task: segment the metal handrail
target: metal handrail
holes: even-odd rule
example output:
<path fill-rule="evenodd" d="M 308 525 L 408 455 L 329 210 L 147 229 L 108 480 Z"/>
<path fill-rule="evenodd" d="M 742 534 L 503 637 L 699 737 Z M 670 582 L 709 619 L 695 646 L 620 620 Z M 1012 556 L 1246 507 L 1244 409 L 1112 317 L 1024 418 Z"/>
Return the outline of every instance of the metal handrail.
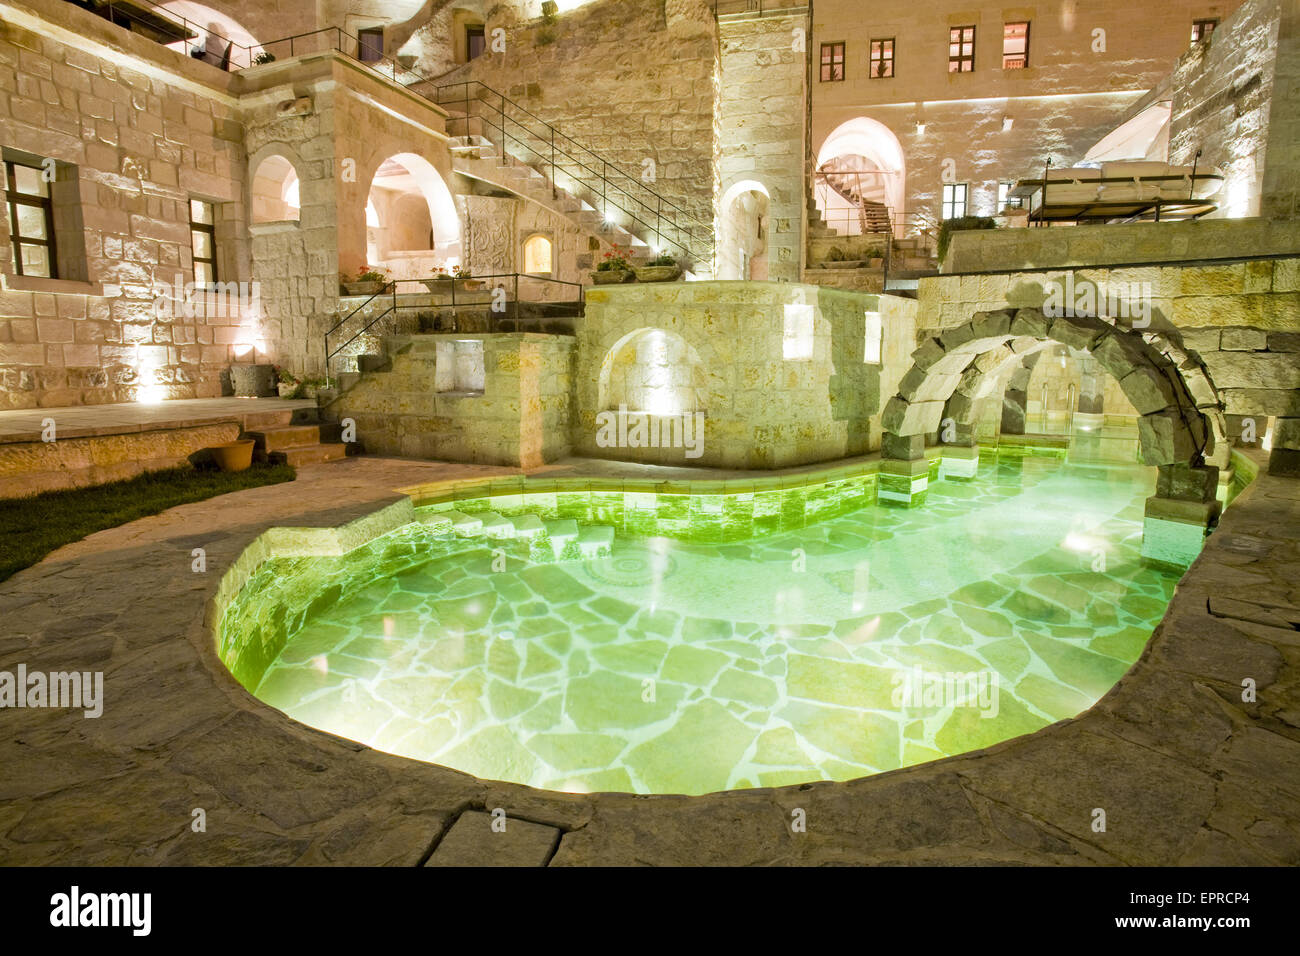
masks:
<path fill-rule="evenodd" d="M 465 122 L 465 136 L 470 136 L 470 120 L 476 116 L 500 136 L 504 161 L 512 143 L 526 156 L 530 153 L 544 167 L 550 166 L 550 179 L 553 190 L 558 189 L 558 175 L 561 171 L 587 190 L 601 205 L 601 213 L 607 215 L 611 206 L 654 235 L 661 252 L 665 246 L 664 232 L 677 233 L 672 243 L 684 257 L 707 260 L 710 254 L 707 245 L 702 249 L 696 246 L 696 230 L 707 232 L 709 225 L 692 216 L 684 207 L 649 187 L 645 182 L 583 145 L 508 97 L 476 79 L 433 87 L 434 101 L 443 106 L 463 107 L 464 117 L 452 117 L 451 123 Z M 487 116 L 475 111 L 476 106 L 489 111 Z M 561 159 L 576 168 L 577 172 L 562 163 Z M 525 118 L 535 124 L 531 129 Z M 448 95 L 448 90 L 461 95 Z"/>
<path fill-rule="evenodd" d="M 576 299 L 556 301 L 579 305 L 583 304 L 585 287 L 580 283 L 527 273 L 501 273 L 477 276 L 438 278 L 393 280 L 385 284 L 384 288 L 353 309 L 325 333 L 325 369 L 327 379 L 332 379 L 331 367 L 335 358 L 344 352 L 351 344 L 367 334 L 380 322 L 404 309 L 423 308 L 424 303 L 402 303 L 399 298 L 398 285 L 407 285 L 446 282 L 452 299 L 445 307 L 454 311 L 465 306 L 482 305 L 491 300 L 482 298 L 456 303 L 457 285 L 467 281 L 484 282 L 495 279 L 511 280 L 514 294 L 506 300 L 518 304 L 522 302 L 519 296 L 519 282 L 523 280 L 573 288 L 577 293 Z M 382 297 L 391 297 L 391 304 L 381 312 L 373 316 L 344 342 L 331 350 L 329 338 L 355 316 Z M 499 283 L 494 287 L 483 290 L 462 290 L 462 293 L 495 295 L 496 289 L 505 289 L 505 283 Z M 442 306 L 435 300 L 441 291 L 428 292 L 431 306 Z M 537 300 L 536 304 L 550 304 L 548 300 Z"/>
<path fill-rule="evenodd" d="M 130 7 L 146 8 L 157 18 L 174 23 L 185 31 L 206 34 L 210 32 L 208 26 L 195 23 L 182 15 L 167 9 L 149 0 L 131 0 L 130 5 L 109 0 L 101 5 L 82 7 L 116 25 L 121 26 L 115 18 L 120 17 L 134 23 L 138 23 L 155 30 L 157 26 L 135 13 Z M 228 45 L 229 62 L 225 68 L 229 70 L 242 69 L 254 65 L 255 50 L 260 51 L 262 47 L 251 47 L 223 37 Z M 188 42 L 189 36 L 180 35 L 173 42 Z M 244 63 L 237 65 L 236 57 L 240 52 Z M 104 17 L 102 11 L 106 11 L 109 15 Z"/>

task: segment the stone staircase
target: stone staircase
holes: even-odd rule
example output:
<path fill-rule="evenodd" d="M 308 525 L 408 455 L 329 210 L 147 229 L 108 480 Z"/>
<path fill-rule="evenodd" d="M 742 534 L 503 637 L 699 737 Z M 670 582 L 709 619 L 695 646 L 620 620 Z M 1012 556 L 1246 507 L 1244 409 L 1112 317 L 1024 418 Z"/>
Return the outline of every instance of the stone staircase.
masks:
<path fill-rule="evenodd" d="M 493 511 L 462 512 L 458 510 L 445 510 L 424 515 L 421 520 L 426 526 L 467 538 L 482 538 L 492 541 L 510 541 L 527 542 L 531 560 L 546 563 L 583 560 L 611 556 L 615 529 L 606 525 L 585 525 L 580 527 L 575 519 L 548 519 L 535 514 L 521 514 L 507 517 Z"/>
<path fill-rule="evenodd" d="M 322 421 L 319 409 L 301 409 L 291 412 L 273 412 L 247 416 L 241 437 L 254 439 L 254 460 L 288 464 L 295 467 L 340 460 L 348 456 L 363 453 L 358 442 L 344 443 L 341 439 L 342 425 Z"/>
<path fill-rule="evenodd" d="M 508 154 L 503 155 L 496 145 L 478 132 L 451 138 L 452 169 L 468 177 L 509 192 L 528 200 L 566 219 L 602 243 L 628 251 L 626 258 L 634 265 L 643 264 L 657 254 L 649 243 L 616 220 L 624 217 L 620 211 L 612 210 L 609 222 L 603 212 L 589 201 L 562 188 L 541 171 L 541 162 L 532 165 Z M 449 126 L 459 129 L 482 129 L 482 117 L 450 110 Z"/>

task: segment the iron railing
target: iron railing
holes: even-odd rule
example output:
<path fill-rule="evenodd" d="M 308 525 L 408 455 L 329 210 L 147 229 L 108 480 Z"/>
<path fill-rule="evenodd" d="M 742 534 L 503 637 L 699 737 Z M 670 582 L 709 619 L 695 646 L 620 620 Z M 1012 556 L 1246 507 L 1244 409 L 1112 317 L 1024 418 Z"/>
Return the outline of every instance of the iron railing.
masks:
<path fill-rule="evenodd" d="M 749 15 L 755 17 L 762 17 L 785 14 L 789 12 L 806 8 L 807 3 L 796 0 L 712 0 L 712 6 L 715 17 L 742 15 Z"/>
<path fill-rule="evenodd" d="M 461 312 L 468 309 L 487 314 L 486 328 L 473 331 L 498 332 L 507 319 L 518 332 L 531 320 L 521 314 L 521 307 L 544 310 L 548 307 L 560 307 L 574 314 L 583 308 L 585 288 L 579 283 L 530 274 L 504 273 L 461 279 L 414 279 L 394 280 L 353 308 L 324 334 L 326 379 L 334 380 L 337 361 L 358 353 L 350 348 L 360 340 L 398 332 L 404 322 L 419 331 L 419 314 L 426 313 L 450 318 L 450 326 L 439 331 L 456 332 L 467 331 L 461 327 Z M 537 289 L 551 290 L 555 295 L 533 295 Z M 521 297 L 521 285 L 526 294 Z"/>
<path fill-rule="evenodd" d="M 560 188 L 576 199 L 584 201 L 610 222 L 616 222 L 663 253 L 673 253 L 689 262 L 709 262 L 712 254 L 711 226 L 651 187 L 641 176 L 630 173 L 562 132 L 520 104 L 479 81 L 471 80 L 438 86 L 429 84 L 429 93 L 415 89 L 442 106 L 463 114 L 448 119 L 449 135 L 474 137 L 474 119 L 480 122 L 481 136 L 490 142 L 495 133 L 503 166 L 510 156 L 549 178 L 554 198 Z"/>

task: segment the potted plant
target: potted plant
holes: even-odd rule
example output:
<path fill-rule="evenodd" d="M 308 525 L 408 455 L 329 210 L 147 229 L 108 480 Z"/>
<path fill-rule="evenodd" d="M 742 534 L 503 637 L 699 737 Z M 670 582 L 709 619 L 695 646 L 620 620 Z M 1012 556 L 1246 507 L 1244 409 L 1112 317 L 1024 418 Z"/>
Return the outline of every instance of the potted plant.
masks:
<path fill-rule="evenodd" d="M 254 439 L 239 439 L 235 441 L 212 446 L 208 449 L 213 459 L 221 470 L 228 472 L 238 472 L 248 469 L 251 465 L 255 443 Z"/>
<path fill-rule="evenodd" d="M 278 366 L 274 366 L 277 379 L 278 396 L 283 399 L 290 399 L 298 397 L 303 384 L 287 370 Z"/>
<path fill-rule="evenodd" d="M 474 279 L 471 272 L 459 265 L 453 268 L 452 276 L 453 280 L 457 282 L 458 288 L 464 291 L 477 291 L 482 289 L 483 285 L 482 280 Z"/>
<path fill-rule="evenodd" d="M 385 288 L 388 282 L 387 271 L 381 268 L 373 268 L 368 265 L 363 265 L 357 274 L 355 278 L 351 278 L 345 273 L 340 273 L 340 280 L 345 294 L 355 296 L 379 294 Z"/>
<path fill-rule="evenodd" d="M 309 399 L 313 399 L 317 398 L 320 390 L 327 387 L 327 380 L 319 378 L 304 378 L 301 383 L 301 397 Z"/>
<path fill-rule="evenodd" d="M 593 282 L 598 285 L 623 283 L 635 280 L 635 273 L 627 260 L 625 252 L 616 245 L 612 251 L 606 252 L 592 275 Z"/>
<path fill-rule="evenodd" d="M 645 265 L 635 267 L 635 274 L 638 282 L 656 282 L 673 281 L 681 276 L 682 271 L 676 260 L 668 254 L 660 254 Z"/>
<path fill-rule="evenodd" d="M 261 50 L 253 59 L 253 65 L 264 65 L 276 61 L 275 55 L 266 50 Z"/>
<path fill-rule="evenodd" d="M 277 381 L 274 367 L 269 364 L 248 363 L 232 365 L 229 372 L 231 387 L 236 397 L 267 397 L 277 394 Z"/>
<path fill-rule="evenodd" d="M 445 291 L 449 288 L 452 281 L 452 276 L 443 266 L 437 266 L 433 270 L 429 278 L 421 281 L 431 293 L 437 293 Z"/>

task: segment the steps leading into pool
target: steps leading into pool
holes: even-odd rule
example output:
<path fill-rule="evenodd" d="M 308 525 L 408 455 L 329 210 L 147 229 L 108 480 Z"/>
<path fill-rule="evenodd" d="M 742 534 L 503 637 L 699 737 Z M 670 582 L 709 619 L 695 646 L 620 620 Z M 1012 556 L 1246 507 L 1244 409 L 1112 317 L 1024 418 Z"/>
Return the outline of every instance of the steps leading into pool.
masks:
<path fill-rule="evenodd" d="M 579 525 L 575 519 L 552 519 L 533 514 L 514 515 L 509 517 L 490 511 L 468 514 L 455 510 L 444 510 L 421 516 L 421 522 L 432 529 L 466 538 L 479 537 L 489 540 L 528 540 L 537 548 L 545 548 L 548 543 L 555 561 L 580 560 L 610 556 L 616 529 L 607 525 Z"/>

